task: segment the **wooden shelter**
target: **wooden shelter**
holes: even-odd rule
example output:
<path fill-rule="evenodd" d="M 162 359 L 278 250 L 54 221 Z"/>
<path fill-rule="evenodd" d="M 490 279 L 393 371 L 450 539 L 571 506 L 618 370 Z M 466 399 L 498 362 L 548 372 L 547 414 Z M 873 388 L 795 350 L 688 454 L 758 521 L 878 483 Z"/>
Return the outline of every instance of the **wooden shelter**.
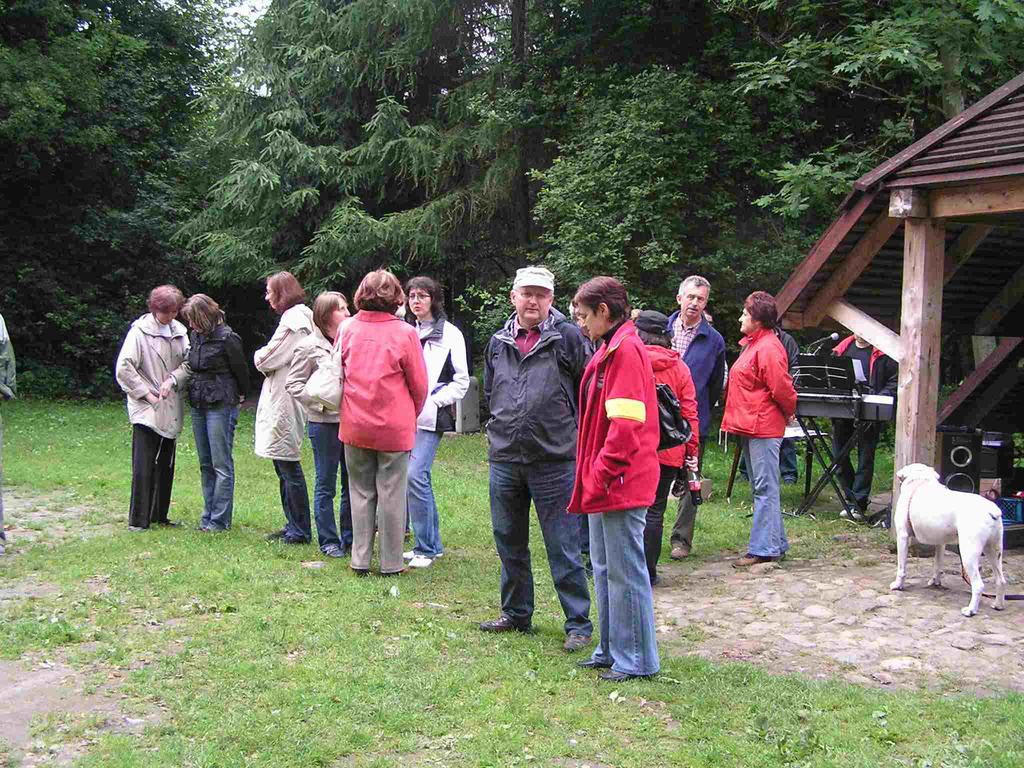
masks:
<path fill-rule="evenodd" d="M 896 432 L 896 467 L 913 462 L 934 463 L 936 424 L 953 417 L 972 427 L 998 417 L 1002 431 L 1024 431 L 1024 373 L 1020 366 L 1024 343 L 1024 77 L 1023 73 L 859 179 L 842 205 L 836 218 L 779 292 L 776 302 L 787 328 L 813 328 L 837 323 L 868 339 L 900 363 Z M 943 330 L 972 336 L 1002 338 L 939 411 L 939 362 Z"/>

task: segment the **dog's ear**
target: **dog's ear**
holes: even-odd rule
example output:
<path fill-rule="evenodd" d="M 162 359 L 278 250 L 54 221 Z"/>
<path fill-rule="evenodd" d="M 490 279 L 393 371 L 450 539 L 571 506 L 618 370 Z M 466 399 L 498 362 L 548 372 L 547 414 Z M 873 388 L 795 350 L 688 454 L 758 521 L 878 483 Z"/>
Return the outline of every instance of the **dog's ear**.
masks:
<path fill-rule="evenodd" d="M 906 480 L 909 471 L 912 465 L 907 465 L 896 472 L 896 476 L 898 480 L 902 481 Z"/>

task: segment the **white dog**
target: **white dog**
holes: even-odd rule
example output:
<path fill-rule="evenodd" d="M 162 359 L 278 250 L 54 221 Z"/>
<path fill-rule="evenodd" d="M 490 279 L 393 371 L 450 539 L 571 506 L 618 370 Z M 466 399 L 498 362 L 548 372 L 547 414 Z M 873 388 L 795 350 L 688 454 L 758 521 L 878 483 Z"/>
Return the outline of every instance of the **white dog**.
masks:
<path fill-rule="evenodd" d="M 971 601 L 961 612 L 966 617 L 976 615 L 984 584 L 980 571 L 980 558 L 983 552 L 987 554 L 992 566 L 996 583 L 996 597 L 992 608 L 1003 610 L 1006 581 L 1002 565 L 1002 542 L 1003 528 L 1001 511 L 997 505 L 979 495 L 949 490 L 939 482 L 939 475 L 929 466 L 922 464 L 909 464 L 897 472 L 897 477 L 902 483 L 893 523 L 897 533 L 898 563 L 896 579 L 890 586 L 890 590 L 902 590 L 904 585 L 909 539 L 912 535 L 921 543 L 936 546 L 934 573 L 928 584 L 941 587 L 943 557 L 946 544 L 957 541 L 964 567 L 971 581 Z"/>

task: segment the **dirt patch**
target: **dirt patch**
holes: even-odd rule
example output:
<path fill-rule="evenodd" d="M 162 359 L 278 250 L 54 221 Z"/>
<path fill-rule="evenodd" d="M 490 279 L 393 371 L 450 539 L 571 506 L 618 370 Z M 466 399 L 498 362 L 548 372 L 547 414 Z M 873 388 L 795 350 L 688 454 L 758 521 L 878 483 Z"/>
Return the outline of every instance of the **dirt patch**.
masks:
<path fill-rule="evenodd" d="M 44 660 L 31 661 L 22 660 L 11 662 L 0 661 L 0 763 L 5 757 L 21 766 L 68 766 L 84 755 L 102 732 L 138 733 L 157 720 L 156 714 L 132 718 L 122 711 L 110 688 L 94 692 L 89 690 L 83 674 L 63 663 Z"/>
<path fill-rule="evenodd" d="M 920 686 L 985 695 L 1011 690 L 1024 692 L 1024 602 L 1008 601 L 1006 611 L 993 611 L 991 598 L 983 598 L 978 615 L 967 619 L 959 611 L 968 601 L 971 588 L 960 579 L 957 555 L 946 556 L 947 572 L 942 589 L 925 587 L 933 560 L 910 558 L 906 591 L 890 593 L 888 586 L 895 574 L 895 557 L 870 540 L 847 536 L 843 543 L 853 548 L 851 556 L 840 562 L 829 560 L 788 561 L 739 571 L 731 567 L 731 560 L 718 560 L 689 570 L 685 564 L 659 565 L 660 585 L 655 591 L 659 638 L 667 652 L 680 652 L 719 661 L 745 661 L 770 670 L 821 679 L 837 679 L 868 686 Z M 1003 557 L 1011 593 L 1024 592 L 1024 550 L 1008 550 Z"/>
<path fill-rule="evenodd" d="M 84 539 L 108 533 L 113 530 L 113 522 L 109 513 L 78 502 L 74 495 L 65 492 L 40 495 L 27 493 L 13 488 L 4 488 L 4 510 L 7 556 L 16 554 L 20 548 L 29 543 L 41 543 L 54 546 L 68 539 Z"/>

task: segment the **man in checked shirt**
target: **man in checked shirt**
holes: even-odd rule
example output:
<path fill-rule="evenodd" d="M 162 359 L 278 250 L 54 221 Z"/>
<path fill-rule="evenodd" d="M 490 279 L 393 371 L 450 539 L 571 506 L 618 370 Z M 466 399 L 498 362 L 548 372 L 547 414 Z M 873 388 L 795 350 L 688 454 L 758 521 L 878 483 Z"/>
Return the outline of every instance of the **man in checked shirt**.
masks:
<path fill-rule="evenodd" d="M 695 387 L 698 406 L 700 440 L 699 467 L 702 467 L 702 459 L 711 429 L 711 409 L 721 396 L 725 375 L 725 343 L 720 333 L 713 328 L 705 314 L 711 285 L 704 277 L 693 275 L 683 280 L 679 288 L 677 299 L 680 309 L 669 318 L 668 326 L 673 348 L 690 370 Z M 678 560 L 688 556 L 692 545 L 696 510 L 689 493 L 683 492 L 680 499 L 679 513 L 671 535 L 671 558 Z"/>

